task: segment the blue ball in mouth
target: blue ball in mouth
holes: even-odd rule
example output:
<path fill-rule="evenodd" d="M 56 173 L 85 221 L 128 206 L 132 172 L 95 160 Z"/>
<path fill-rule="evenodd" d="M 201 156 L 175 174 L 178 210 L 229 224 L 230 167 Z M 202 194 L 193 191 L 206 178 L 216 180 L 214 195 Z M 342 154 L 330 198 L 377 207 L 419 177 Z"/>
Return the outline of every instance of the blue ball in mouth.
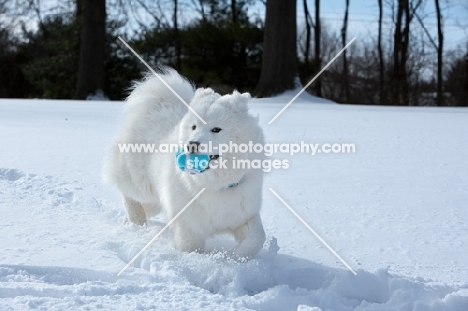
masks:
<path fill-rule="evenodd" d="M 195 174 L 200 173 L 204 171 L 209 167 L 209 163 L 211 159 L 210 155 L 205 154 L 201 154 L 185 153 L 183 147 L 175 153 L 175 162 L 177 167 L 182 171 L 187 171 L 191 174 Z"/>

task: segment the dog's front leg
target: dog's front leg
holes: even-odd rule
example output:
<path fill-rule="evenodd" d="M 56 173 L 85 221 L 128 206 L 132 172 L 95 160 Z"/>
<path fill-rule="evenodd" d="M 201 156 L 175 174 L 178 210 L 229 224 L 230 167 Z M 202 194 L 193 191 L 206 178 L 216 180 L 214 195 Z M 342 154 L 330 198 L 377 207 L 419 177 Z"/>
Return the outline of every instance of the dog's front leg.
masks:
<path fill-rule="evenodd" d="M 146 224 L 146 214 L 141 204 L 133 199 L 129 197 L 124 197 L 124 203 L 126 210 L 127 214 L 125 222 L 129 221 L 130 222 L 138 225 L 142 225 Z"/>
<path fill-rule="evenodd" d="M 176 221 L 174 224 L 175 238 L 175 245 L 178 250 L 186 252 L 191 252 L 195 251 L 199 252 L 203 251 L 205 244 L 205 238 L 203 237 L 194 230 L 193 230 L 185 224 Z"/>
<path fill-rule="evenodd" d="M 265 234 L 261 220 L 258 214 L 247 221 L 247 223 L 238 228 L 234 231 L 234 235 L 236 240 L 239 244 L 235 248 L 233 252 L 236 257 L 243 258 L 248 258 L 252 257 L 258 253 L 258 252 L 263 246 L 265 239 Z"/>

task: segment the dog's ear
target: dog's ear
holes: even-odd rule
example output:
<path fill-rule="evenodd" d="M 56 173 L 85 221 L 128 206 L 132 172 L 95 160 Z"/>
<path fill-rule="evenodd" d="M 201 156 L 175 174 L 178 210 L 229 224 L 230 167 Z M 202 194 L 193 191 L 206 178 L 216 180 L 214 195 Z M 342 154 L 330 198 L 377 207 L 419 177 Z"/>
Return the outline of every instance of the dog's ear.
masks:
<path fill-rule="evenodd" d="M 248 102 L 252 96 L 248 93 L 242 93 L 242 94 L 235 90 L 231 96 L 230 108 L 235 111 L 239 113 L 242 113 L 247 114 L 248 112 Z"/>
<path fill-rule="evenodd" d="M 215 93 L 213 89 L 209 88 L 200 88 L 198 89 L 197 89 L 191 102 L 194 103 L 195 103 L 205 98 L 210 97 L 217 98 L 220 96 L 216 93 Z"/>

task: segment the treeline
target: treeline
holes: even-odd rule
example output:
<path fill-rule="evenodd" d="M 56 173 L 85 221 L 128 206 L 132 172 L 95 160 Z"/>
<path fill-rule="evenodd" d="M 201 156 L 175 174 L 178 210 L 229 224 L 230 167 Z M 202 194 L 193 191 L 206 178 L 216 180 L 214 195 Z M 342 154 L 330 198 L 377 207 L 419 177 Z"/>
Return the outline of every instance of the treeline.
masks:
<path fill-rule="evenodd" d="M 121 35 L 154 69 L 160 64 L 169 65 L 188 77 L 198 86 L 209 86 L 224 94 L 235 89 L 250 92 L 257 96 L 269 96 L 297 86 L 297 80 L 304 85 L 350 40 L 348 25 L 350 0 L 345 0 L 342 27 L 336 30 L 320 14 L 320 0 L 302 1 L 303 15 L 296 15 L 296 0 L 152 0 L 76 0 L 64 1 L 65 6 L 52 9 L 39 0 L 0 0 L 0 26 L 0 97 L 19 98 L 85 99 L 101 92 L 111 99 L 120 100 L 126 97 L 133 80 L 139 79 L 147 69 L 117 38 Z M 312 94 L 344 103 L 362 104 L 468 106 L 468 54 L 462 48 L 452 51 L 444 50 L 444 8 L 440 8 L 436 17 L 439 32 L 434 34 L 427 30 L 422 10 L 429 0 L 401 0 L 387 1 L 375 0 L 380 12 L 374 24 L 380 28 L 375 38 L 359 39 L 323 73 L 307 90 Z M 392 35 L 382 30 L 385 17 L 392 19 Z M 258 7 L 266 4 L 266 16 L 256 14 Z M 37 21 L 37 27 L 31 27 L 27 19 Z"/>

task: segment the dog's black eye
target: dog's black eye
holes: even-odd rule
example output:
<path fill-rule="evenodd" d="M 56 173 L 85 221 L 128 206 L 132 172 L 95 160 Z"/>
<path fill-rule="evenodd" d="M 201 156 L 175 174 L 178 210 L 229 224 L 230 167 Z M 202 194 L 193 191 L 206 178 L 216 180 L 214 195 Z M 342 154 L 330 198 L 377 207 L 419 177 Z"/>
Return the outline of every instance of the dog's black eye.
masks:
<path fill-rule="evenodd" d="M 222 130 L 220 128 L 216 127 L 212 129 L 211 132 L 216 133 L 218 133 Z"/>
<path fill-rule="evenodd" d="M 195 130 L 196 129 L 196 125 L 193 125 L 192 128 L 192 130 Z"/>

